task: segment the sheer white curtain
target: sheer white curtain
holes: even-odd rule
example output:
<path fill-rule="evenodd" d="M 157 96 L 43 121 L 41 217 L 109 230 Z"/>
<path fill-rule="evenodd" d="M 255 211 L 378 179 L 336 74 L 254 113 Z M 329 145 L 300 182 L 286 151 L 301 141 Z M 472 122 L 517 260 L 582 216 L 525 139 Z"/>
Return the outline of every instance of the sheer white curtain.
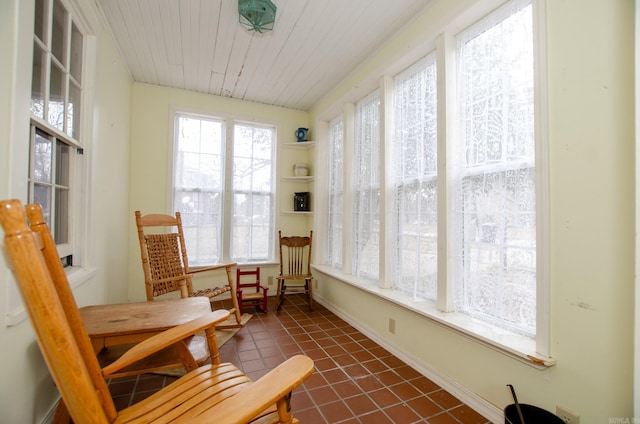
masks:
<path fill-rule="evenodd" d="M 458 62 L 459 139 L 455 147 L 453 192 L 455 207 L 454 265 L 458 268 L 455 283 L 455 307 L 457 311 L 527 335 L 535 335 L 536 313 L 536 224 L 533 74 L 532 9 L 529 1 L 513 1 L 457 36 Z"/>
<path fill-rule="evenodd" d="M 377 281 L 379 274 L 380 218 L 380 101 L 378 90 L 357 102 L 355 110 L 355 161 L 353 165 L 354 185 L 354 200 L 352 242 L 352 275 Z"/>
<path fill-rule="evenodd" d="M 233 148 L 232 209 L 230 257 L 235 262 L 249 263 L 266 261 L 274 257 L 273 251 L 274 229 L 274 161 L 275 127 L 257 125 L 245 123 L 234 123 L 234 129 Z"/>
<path fill-rule="evenodd" d="M 435 52 L 394 78 L 394 123 L 391 176 L 394 190 L 392 223 L 393 231 L 397 238 L 391 241 L 393 287 L 411 295 L 416 299 L 437 299 L 437 293 L 437 98 Z"/>
<path fill-rule="evenodd" d="M 222 195 L 224 188 L 223 166 L 224 162 L 224 121 L 193 116 L 178 114 L 176 118 L 176 132 L 174 162 L 174 210 L 181 213 L 186 241 L 188 247 L 190 264 L 195 265 L 212 264 L 220 262 L 222 257 Z"/>
<path fill-rule="evenodd" d="M 274 259 L 274 201 L 275 195 L 274 172 L 274 156 L 276 141 L 276 131 L 274 127 L 177 113 L 174 164 L 174 209 L 181 212 L 190 262 L 194 265 L 206 265 L 231 260 L 244 263 L 263 262 Z M 227 131 L 232 131 L 231 146 L 225 143 Z M 226 158 L 230 158 L 230 166 L 225 166 Z"/>
<path fill-rule="evenodd" d="M 335 268 L 341 268 L 343 263 L 342 253 L 343 231 L 344 169 L 344 118 L 341 116 L 330 122 L 330 126 L 329 141 L 330 145 L 329 152 L 329 173 L 328 196 L 329 200 L 328 211 L 328 218 L 326 263 Z"/>

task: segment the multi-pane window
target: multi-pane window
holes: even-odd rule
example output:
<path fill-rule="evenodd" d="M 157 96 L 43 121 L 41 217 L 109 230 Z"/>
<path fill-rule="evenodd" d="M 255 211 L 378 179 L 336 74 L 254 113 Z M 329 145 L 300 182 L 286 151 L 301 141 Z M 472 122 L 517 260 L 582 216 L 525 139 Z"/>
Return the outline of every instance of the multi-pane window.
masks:
<path fill-rule="evenodd" d="M 341 116 L 330 122 L 330 126 L 329 141 L 330 145 L 328 162 L 329 160 L 328 207 L 327 248 L 326 256 L 327 263 L 336 268 L 341 268 L 343 263 L 342 254 L 343 232 L 343 213 L 344 191 L 344 120 Z"/>
<path fill-rule="evenodd" d="M 352 232 L 352 275 L 369 279 L 377 279 L 379 275 L 380 216 L 380 97 L 377 90 L 358 102 L 355 108 L 355 162 L 353 167 L 354 183 L 353 227 Z"/>
<path fill-rule="evenodd" d="M 72 264 L 73 243 L 72 230 L 73 209 L 72 204 L 74 193 L 78 193 L 78 184 L 74 185 L 75 158 L 82 152 L 80 138 L 82 86 L 83 37 L 71 15 L 59 0 L 35 0 L 34 45 L 32 71 L 31 102 L 30 108 L 32 119 L 30 141 L 29 184 L 28 201 L 41 204 L 47 221 L 51 228 L 60 254 L 68 265 Z"/>
<path fill-rule="evenodd" d="M 32 79 L 31 111 L 34 116 L 43 120 L 53 128 L 76 140 L 79 138 L 81 110 L 83 43 L 83 37 L 70 15 L 59 0 L 36 0 Z"/>
<path fill-rule="evenodd" d="M 351 265 L 351 276 L 379 280 L 380 286 L 409 294 L 414 301 L 429 300 L 443 312 L 453 312 L 529 337 L 536 337 L 537 286 L 542 283 L 537 275 L 536 146 L 534 127 L 534 67 L 532 9 L 531 0 L 512 0 L 454 37 L 445 36 L 434 52 L 396 76 L 382 109 L 377 91 L 359 101 L 352 116 L 355 136 L 353 165 L 343 171 L 354 183 L 344 189 L 348 203 L 331 203 L 328 233 L 329 244 L 340 227 L 340 213 L 352 218 L 352 230 L 342 233 L 352 250 L 341 254 Z M 332 157 L 341 155 L 345 147 L 336 143 L 331 122 L 329 165 L 330 175 L 335 172 Z M 384 123 L 391 125 L 380 140 L 380 110 L 385 110 Z M 333 257 L 339 251 L 331 249 L 327 255 L 329 265 L 341 262 Z M 447 87 L 446 92 L 438 92 L 438 87 Z M 381 254 L 387 255 L 381 268 Z"/>
<path fill-rule="evenodd" d="M 174 163 L 174 209 L 181 213 L 184 234 L 189 251 L 189 259 L 192 265 L 220 263 L 222 259 L 222 223 L 224 186 L 225 128 L 225 121 L 186 115 L 176 115 L 176 125 Z"/>
<path fill-rule="evenodd" d="M 393 287 L 406 293 L 417 299 L 436 299 L 437 292 L 437 118 L 436 73 L 435 54 L 432 54 L 394 78 L 394 128 L 392 144 L 392 163 L 390 176 L 393 186 L 393 216 L 391 217 L 393 233 L 397 238 L 391 241 L 392 269 Z"/>
<path fill-rule="evenodd" d="M 245 263 L 273 260 L 273 232 L 275 191 L 273 174 L 276 133 L 274 127 L 244 123 L 231 123 L 225 120 L 184 114 L 178 114 L 175 119 L 174 190 L 174 209 L 181 212 L 190 261 L 196 266 L 223 262 L 228 259 Z M 231 132 L 232 144 L 225 143 L 227 131 Z M 225 193 L 232 193 L 229 197 L 225 198 Z M 230 230 L 225 234 L 225 228 Z"/>
<path fill-rule="evenodd" d="M 231 228 L 231 259 L 236 262 L 264 262 L 273 258 L 274 220 L 275 199 L 274 194 L 274 156 L 276 135 L 274 127 L 257 125 L 245 123 L 234 124 L 233 167 L 233 218 Z"/>
<path fill-rule="evenodd" d="M 33 131 L 32 138 L 32 145 L 33 149 L 30 153 L 30 180 L 29 188 L 33 202 L 38 203 L 42 206 L 46 220 L 53 223 L 52 230 L 57 244 L 69 243 L 68 225 L 66 221 L 68 214 L 69 188 L 70 178 L 69 174 L 70 160 L 70 149 L 68 145 L 43 131 L 32 126 Z"/>
<path fill-rule="evenodd" d="M 520 1 L 511 3 L 457 36 L 459 76 L 458 85 L 459 125 L 459 143 L 456 147 L 454 193 L 456 204 L 455 220 L 457 231 L 454 244 L 457 271 L 455 304 L 456 310 L 507 328 L 529 335 L 535 334 L 536 312 L 536 241 L 535 154 L 533 84 L 532 8 L 529 3 Z"/>

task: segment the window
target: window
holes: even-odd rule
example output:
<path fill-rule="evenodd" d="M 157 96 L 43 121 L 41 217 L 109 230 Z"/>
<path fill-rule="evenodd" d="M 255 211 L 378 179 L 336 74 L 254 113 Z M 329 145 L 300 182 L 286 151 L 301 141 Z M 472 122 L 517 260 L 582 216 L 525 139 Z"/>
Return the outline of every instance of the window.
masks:
<path fill-rule="evenodd" d="M 341 116 L 330 122 L 330 127 L 329 142 L 331 146 L 329 153 L 329 181 L 328 188 L 329 193 L 328 216 L 328 233 L 327 252 L 326 256 L 328 264 L 335 268 L 342 268 L 342 252 L 343 230 L 342 218 L 344 187 L 343 175 L 344 171 L 344 120 Z"/>
<path fill-rule="evenodd" d="M 264 262 L 273 258 L 274 222 L 275 197 L 273 181 L 274 167 L 275 128 L 245 123 L 236 123 L 234 127 L 233 168 L 233 223 L 231 227 L 232 236 L 231 259 L 236 262 Z"/>
<path fill-rule="evenodd" d="M 537 288 L 546 284 L 537 273 L 537 223 L 541 218 L 536 211 L 536 143 L 534 105 L 533 7 L 530 0 L 512 0 L 456 35 L 445 34 L 437 41 L 435 50 L 391 79 L 382 77 L 379 90 L 385 93 L 381 101 L 377 91 L 362 99 L 341 119 L 354 122 L 354 164 L 343 172 L 345 180 L 354 182 L 339 193 L 350 202 L 329 202 L 328 244 L 327 266 L 342 262 L 334 257 L 339 251 L 332 247 L 334 235 L 340 231 L 351 251 L 342 253 L 343 262 L 351 265 L 350 276 L 342 277 L 328 269 L 329 274 L 424 312 L 455 323 L 455 327 L 501 344 L 506 330 L 528 349 L 537 338 Z M 339 131 L 336 123 L 330 122 L 329 181 L 338 168 L 333 162 L 345 149 L 333 131 Z M 353 218 L 353 230 L 342 233 L 339 216 Z M 540 354 L 548 355 L 547 330 L 542 330 Z M 329 199 L 339 192 L 330 182 Z M 390 126 L 380 135 L 381 122 Z M 366 279 L 377 282 L 374 288 Z"/>
<path fill-rule="evenodd" d="M 72 203 L 75 194 L 79 194 L 80 188 L 74 179 L 77 159 L 82 152 L 80 136 L 82 85 L 83 37 L 72 17 L 59 0 L 50 1 L 36 0 L 34 26 L 34 47 L 32 71 L 31 110 L 32 122 L 31 126 L 28 197 L 29 201 L 41 204 L 65 265 L 71 265 L 74 251 L 73 232 L 74 209 Z"/>
<path fill-rule="evenodd" d="M 458 67 L 459 142 L 456 147 L 454 192 L 453 197 L 456 201 L 455 225 L 457 230 L 454 245 L 456 261 L 455 310 L 526 335 L 535 335 L 536 313 L 536 255 L 535 154 L 533 83 L 532 5 L 519 2 L 510 4 L 493 14 L 490 20 L 484 20 L 457 36 Z"/>
<path fill-rule="evenodd" d="M 436 299 L 437 293 L 437 117 L 436 73 L 435 54 L 432 54 L 394 78 L 394 130 L 392 154 L 393 213 L 392 220 L 393 233 L 398 236 L 392 242 L 392 269 L 393 287 L 408 294 L 417 299 Z"/>
<path fill-rule="evenodd" d="M 354 200 L 352 242 L 352 272 L 354 276 L 375 280 L 379 277 L 380 219 L 380 98 L 377 91 L 357 102 L 355 110 L 355 163 L 353 168 L 354 176 Z"/>
<path fill-rule="evenodd" d="M 174 209 L 181 212 L 190 261 L 197 266 L 229 261 L 251 263 L 265 262 L 273 259 L 274 231 L 275 188 L 273 182 L 276 135 L 274 127 L 178 113 L 175 118 L 174 191 Z M 232 140 L 231 144 L 225 143 L 227 139 Z M 232 193 L 226 198 L 225 193 Z"/>

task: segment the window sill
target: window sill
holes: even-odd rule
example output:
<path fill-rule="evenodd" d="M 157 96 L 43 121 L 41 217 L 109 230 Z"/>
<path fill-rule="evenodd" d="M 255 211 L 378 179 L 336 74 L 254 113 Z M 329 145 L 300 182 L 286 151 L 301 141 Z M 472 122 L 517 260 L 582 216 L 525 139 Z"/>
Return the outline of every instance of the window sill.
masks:
<path fill-rule="evenodd" d="M 434 302 L 430 301 L 416 301 L 409 296 L 393 289 L 382 289 L 374 282 L 342 274 L 340 270 L 324 265 L 312 265 L 313 269 L 325 275 L 380 297 L 397 305 L 427 318 L 437 323 L 450 328 L 460 334 L 476 341 L 490 348 L 520 361 L 537 369 L 545 369 L 556 364 L 555 359 L 541 355 L 535 351 L 535 340 L 499 328 L 495 328 L 465 315 L 454 313 L 446 313 L 438 310 Z"/>
<path fill-rule="evenodd" d="M 87 268 L 73 267 L 70 269 L 66 270 L 67 277 L 72 290 L 83 284 L 93 277 L 96 273 L 96 268 Z M 5 321 L 5 326 L 9 327 L 17 325 L 28 318 L 28 314 L 22 303 L 16 309 L 6 314 Z"/>

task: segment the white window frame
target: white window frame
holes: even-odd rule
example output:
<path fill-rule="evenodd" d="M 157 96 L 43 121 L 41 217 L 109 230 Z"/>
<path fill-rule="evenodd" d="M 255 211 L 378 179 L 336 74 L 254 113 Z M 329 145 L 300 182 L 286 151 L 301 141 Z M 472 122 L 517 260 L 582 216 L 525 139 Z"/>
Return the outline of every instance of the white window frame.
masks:
<path fill-rule="evenodd" d="M 437 204 L 438 200 L 437 137 L 437 68 L 435 51 L 419 61 L 395 76 L 393 80 L 393 138 L 386 143 L 390 146 L 391 164 L 389 172 L 386 176 L 390 182 L 391 190 L 389 200 L 392 204 L 391 213 L 388 219 L 392 228 L 390 235 L 388 254 L 391 264 L 388 274 L 392 287 L 411 295 L 415 299 L 437 299 L 438 215 Z M 436 112 L 432 119 L 401 116 L 400 106 L 406 106 L 400 102 L 399 82 L 407 83 L 423 76 L 427 79 L 421 81 L 424 85 L 422 89 L 433 90 L 433 96 L 426 99 L 420 99 L 417 106 L 401 108 L 406 112 L 428 112 L 431 106 Z M 413 124 L 412 139 L 405 141 L 399 131 L 403 131 Z M 430 185 L 436 193 L 431 199 L 421 196 Z M 409 206 L 404 203 L 409 200 L 403 195 L 407 192 L 417 194 Z M 415 263 L 406 274 L 402 272 L 404 261 Z M 415 213 L 414 222 L 405 222 L 404 215 Z M 413 170 L 405 171 L 406 162 L 413 162 Z M 422 222 L 423 217 L 427 220 L 435 219 L 435 223 Z M 431 158 L 427 157 L 430 146 L 433 152 Z M 430 71 L 435 74 L 432 80 L 428 79 Z M 433 211 L 429 214 L 429 206 L 435 206 Z M 431 132 L 431 125 L 435 125 L 435 131 Z M 434 162 L 429 165 L 429 158 Z M 405 250 L 405 244 L 409 245 Z"/>
<path fill-rule="evenodd" d="M 93 126 L 93 112 L 95 71 L 96 67 L 96 29 L 101 27 L 100 20 L 91 6 L 79 0 L 63 0 L 62 4 L 83 37 L 82 81 L 81 106 L 82 112 L 78 126 L 79 132 L 78 139 L 73 138 L 30 113 L 31 89 L 31 78 L 33 63 L 33 54 L 20 55 L 23 59 L 18 58 L 17 88 L 16 110 L 23 110 L 24 118 L 16 117 L 14 121 L 26 137 L 19 139 L 25 141 L 12 147 L 12 164 L 25 164 L 11 167 L 11 174 L 13 181 L 11 188 L 11 197 L 22 199 L 25 204 L 30 201 L 28 196 L 29 190 L 30 130 L 23 125 L 37 125 L 51 135 L 76 148 L 81 148 L 83 153 L 81 161 L 74 152 L 70 167 L 70 182 L 69 219 L 70 243 L 58 246 L 61 258 L 69 255 L 73 255 L 73 264 L 65 269 L 71 288 L 75 289 L 95 275 L 94 260 L 94 253 L 89 242 L 94 232 L 89 224 L 91 211 L 89 204 L 93 190 L 86 177 L 90 172 Z M 19 40 L 18 50 L 24 52 L 32 52 L 34 41 L 33 26 L 35 7 L 20 8 L 18 16 Z M 28 318 L 22 299 L 15 284 L 8 284 L 6 296 L 7 312 L 5 318 L 5 326 L 17 325 Z"/>
<path fill-rule="evenodd" d="M 535 339 L 514 334 L 486 325 L 479 325 L 469 317 L 454 312 L 442 313 L 453 310 L 453 296 L 439 296 L 437 302 L 419 301 L 397 291 L 388 289 L 389 274 L 384 274 L 384 261 L 380 261 L 381 277 L 378 281 L 371 281 L 352 275 L 350 267 L 346 266 L 339 272 L 327 265 L 315 265 L 315 269 L 329 276 L 360 288 L 429 318 L 536 368 L 544 368 L 555 364 L 555 360 L 550 357 L 549 296 L 549 270 L 548 165 L 548 139 L 547 135 L 546 82 L 545 0 L 531 0 L 533 8 L 534 90 L 534 105 L 536 144 L 536 257 L 537 295 L 536 334 Z M 441 32 L 433 31 L 433 40 L 423 43 L 423 55 L 412 54 L 406 56 L 411 62 L 405 63 L 405 67 L 425 56 L 433 49 L 437 54 L 438 92 L 438 164 L 439 252 L 448 252 L 447 238 L 440 235 L 450 235 L 452 223 L 447 220 L 448 211 L 453 207 L 450 196 L 446 195 L 452 171 L 447 165 L 447 155 L 452 156 L 452 143 L 446 142 L 456 136 L 455 118 L 456 72 L 455 65 L 456 51 L 455 34 L 474 24 L 507 2 L 502 2 L 496 8 L 496 2 L 482 2 L 484 10 L 480 8 L 465 16 L 458 16 L 447 22 L 442 21 Z M 447 262 L 446 255 L 438 255 L 438 293 L 453 293 L 451 285 L 454 276 Z M 381 150 L 383 166 L 387 166 L 390 134 L 383 129 Z M 389 93 L 389 77 L 383 75 L 379 80 L 378 88 L 384 93 Z M 385 211 L 381 217 L 381 225 L 386 226 L 390 210 L 388 201 L 384 203 Z M 382 96 L 381 110 L 392 108 L 387 96 Z M 397 63 L 388 65 L 395 73 L 403 67 Z M 345 95 L 345 105 L 349 105 L 354 93 Z M 348 113 L 349 108 L 345 107 L 345 122 L 354 118 Z M 385 123 L 391 120 L 390 113 L 380 116 Z M 345 252 L 345 265 L 352 259 L 349 252 Z M 380 251 L 383 258 L 386 243 L 381 244 Z M 389 181 L 384 182 L 385 191 L 389 191 Z M 345 182 L 352 176 L 345 170 Z M 350 211 L 344 210 L 345 217 L 350 217 Z M 388 178 L 388 172 L 383 172 L 383 177 Z M 352 202 L 345 201 L 346 208 Z"/>
<path fill-rule="evenodd" d="M 344 175 L 345 155 L 345 124 L 344 115 L 341 114 L 329 123 L 329 140 L 330 146 L 328 154 L 328 170 L 329 174 L 328 183 L 328 201 L 327 228 L 328 236 L 326 244 L 327 249 L 326 256 L 329 265 L 335 268 L 341 269 L 344 261 L 343 255 L 344 223 L 342 218 L 344 201 L 345 187 Z M 339 145 L 340 151 L 340 155 L 336 155 L 336 145 Z M 335 226 L 331 227 L 334 222 Z"/>
<path fill-rule="evenodd" d="M 380 90 L 376 90 L 361 99 L 356 103 L 354 119 L 354 153 L 355 165 L 351 170 L 354 174 L 351 187 L 353 194 L 353 207 L 351 211 L 352 218 L 351 247 L 352 265 L 351 272 L 358 277 L 375 281 L 379 281 L 380 271 L 381 255 L 374 259 L 374 252 L 380 249 L 383 236 L 383 228 L 379 221 L 383 220 L 381 205 L 382 180 L 381 141 L 381 119 L 380 106 L 382 99 Z M 371 144 L 378 145 L 379 149 L 372 149 L 370 156 L 365 151 Z M 369 261 L 378 262 L 378 266 L 374 267 Z M 378 202 L 373 198 L 377 194 Z M 377 216 L 378 222 L 373 218 Z"/>
<path fill-rule="evenodd" d="M 176 191 L 176 169 L 175 162 L 177 155 L 178 120 L 180 116 L 191 117 L 195 119 L 210 120 L 222 123 L 223 128 L 222 153 L 222 175 L 221 200 L 219 237 L 220 243 L 218 257 L 213 262 L 193 260 L 193 266 L 202 266 L 233 262 L 244 264 L 267 264 L 276 262 L 275 254 L 276 235 L 274 230 L 277 210 L 275 174 L 277 165 L 276 156 L 278 141 L 277 125 L 267 122 L 248 121 L 236 116 L 213 115 L 181 110 L 173 110 L 171 124 L 173 130 L 170 144 L 171 170 L 172 177 L 168 187 L 169 195 L 168 213 L 174 213 L 180 210 L 177 204 Z M 270 192 L 264 191 L 249 191 L 236 189 L 233 182 L 234 164 L 234 134 L 236 125 L 268 129 L 273 130 L 273 140 L 271 156 L 271 171 Z M 232 258 L 234 217 L 235 212 L 234 201 L 235 196 L 242 193 L 257 194 L 270 197 L 271 208 L 270 215 L 258 223 L 255 216 L 248 217 L 251 226 L 258 225 L 269 233 L 267 245 L 268 252 L 265 256 L 250 258 Z M 198 257 L 198 244 L 194 242 L 189 242 L 188 228 L 183 219 L 190 259 Z"/>

